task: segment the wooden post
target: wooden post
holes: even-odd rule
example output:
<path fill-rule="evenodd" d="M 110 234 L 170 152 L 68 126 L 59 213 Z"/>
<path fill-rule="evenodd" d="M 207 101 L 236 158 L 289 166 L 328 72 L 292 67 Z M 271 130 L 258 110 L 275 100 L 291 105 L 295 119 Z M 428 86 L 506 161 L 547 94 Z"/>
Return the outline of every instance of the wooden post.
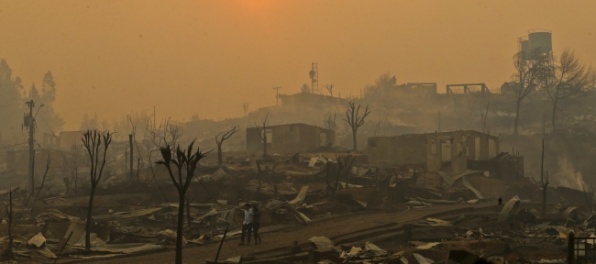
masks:
<path fill-rule="evenodd" d="M 575 262 L 575 249 L 574 244 L 575 240 L 574 233 L 571 231 L 568 236 L 568 250 L 567 263 L 570 264 L 574 264 Z"/>
<path fill-rule="evenodd" d="M 218 263 L 218 259 L 220 254 L 221 249 L 227 234 L 229 225 L 226 225 L 226 226 L 222 239 L 219 244 L 215 259 L 215 263 Z"/>

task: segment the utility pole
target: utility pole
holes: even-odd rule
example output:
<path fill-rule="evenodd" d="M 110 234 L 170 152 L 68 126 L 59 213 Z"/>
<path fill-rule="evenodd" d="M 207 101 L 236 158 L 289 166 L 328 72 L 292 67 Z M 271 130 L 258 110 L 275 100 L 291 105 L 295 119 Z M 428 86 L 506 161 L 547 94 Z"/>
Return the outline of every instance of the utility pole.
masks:
<path fill-rule="evenodd" d="M 29 106 L 29 114 L 25 116 L 24 120 L 24 124 L 29 130 L 29 136 L 28 140 L 29 150 L 29 155 L 28 170 L 29 180 L 30 196 L 34 196 L 34 157 L 35 153 L 34 146 L 35 124 L 35 120 L 33 114 L 34 102 L 35 101 L 31 100 L 25 103 Z"/>
<path fill-rule="evenodd" d="M 282 89 L 282 87 L 278 86 L 277 87 L 273 87 L 274 90 L 276 90 L 276 105 L 279 105 L 279 89 Z"/>

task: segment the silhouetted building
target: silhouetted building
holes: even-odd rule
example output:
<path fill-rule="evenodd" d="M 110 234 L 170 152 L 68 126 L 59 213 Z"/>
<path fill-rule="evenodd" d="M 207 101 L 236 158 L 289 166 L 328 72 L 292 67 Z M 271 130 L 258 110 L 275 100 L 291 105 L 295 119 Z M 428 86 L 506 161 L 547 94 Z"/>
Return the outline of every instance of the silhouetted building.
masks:
<path fill-rule="evenodd" d="M 379 137 L 373 137 L 368 139 L 368 148 L 369 158 L 371 165 L 382 166 L 411 166 L 422 167 L 428 171 L 443 171 L 455 174 L 460 173 L 468 169 L 468 160 L 488 160 L 496 157 L 499 152 L 499 141 L 497 137 L 471 130 L 461 130 L 463 131 L 444 132 L 421 134 L 413 134 L 397 136 Z"/>
<path fill-rule="evenodd" d="M 304 124 L 296 123 L 298 124 L 291 124 L 268 126 L 263 131 L 263 127 L 257 127 L 247 128 L 246 133 L 246 150 L 250 153 L 263 153 L 263 133 L 266 133 L 267 143 L 267 154 L 286 154 L 316 151 L 325 148 L 334 146 L 335 140 L 335 135 L 333 131 L 320 127 Z"/>

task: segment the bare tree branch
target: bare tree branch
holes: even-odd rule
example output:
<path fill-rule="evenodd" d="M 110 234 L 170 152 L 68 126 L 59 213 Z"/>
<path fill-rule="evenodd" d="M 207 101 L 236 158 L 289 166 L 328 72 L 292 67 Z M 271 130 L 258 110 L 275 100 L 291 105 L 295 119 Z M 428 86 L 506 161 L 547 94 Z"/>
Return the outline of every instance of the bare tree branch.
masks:
<path fill-rule="evenodd" d="M 529 94 L 543 86 L 549 72 L 550 54 L 552 53 L 540 53 L 539 51 L 529 54 L 519 50 L 514 56 L 514 66 L 516 70 L 515 74 L 513 75 L 516 107 L 516 114 L 514 124 L 514 135 L 518 134 L 519 119 L 521 106 Z"/>
<path fill-rule="evenodd" d="M 353 150 L 357 151 L 357 132 L 359 128 L 363 125 L 366 117 L 371 113 L 368 108 L 368 104 L 365 108 L 364 113 L 360 114 L 361 105 L 356 106 L 354 102 L 349 102 L 348 107 L 345 113 L 346 116 L 343 120 L 351 127 L 353 138 Z"/>
<path fill-rule="evenodd" d="M 94 196 L 98 185 L 102 177 L 107 158 L 107 151 L 111 143 L 113 134 L 108 131 L 104 132 L 100 132 L 97 130 L 88 130 L 83 133 L 82 142 L 88 153 L 90 161 L 90 174 L 91 190 L 88 207 L 86 228 L 85 245 L 86 251 L 90 251 L 90 231 L 92 219 L 92 213 Z M 99 165 L 100 159 L 100 155 L 102 156 L 101 165 Z M 100 149 L 103 145 L 103 154 Z M 99 167 L 99 173 L 98 170 L 98 165 Z"/>
<path fill-rule="evenodd" d="M 235 134 L 238 130 L 237 126 L 234 126 L 233 128 L 223 133 L 218 134 L 215 138 L 215 140 L 218 150 L 218 165 L 221 166 L 223 162 L 222 153 L 222 145 L 224 141 L 228 139 Z"/>
<path fill-rule="evenodd" d="M 269 113 L 268 112 L 262 124 L 262 131 L 257 125 L 255 121 L 255 128 L 256 128 L 263 143 L 263 157 L 267 157 L 267 133 L 266 129 L 268 117 Z"/>
<path fill-rule="evenodd" d="M 551 120 L 552 130 L 555 131 L 557 127 L 557 113 L 563 111 L 568 105 L 587 92 L 587 90 L 593 87 L 594 83 L 594 73 L 591 68 L 585 68 L 575 56 L 573 51 L 566 49 L 561 55 L 559 59 L 558 65 L 553 66 L 551 77 L 547 79 L 546 91 L 551 103 Z"/>

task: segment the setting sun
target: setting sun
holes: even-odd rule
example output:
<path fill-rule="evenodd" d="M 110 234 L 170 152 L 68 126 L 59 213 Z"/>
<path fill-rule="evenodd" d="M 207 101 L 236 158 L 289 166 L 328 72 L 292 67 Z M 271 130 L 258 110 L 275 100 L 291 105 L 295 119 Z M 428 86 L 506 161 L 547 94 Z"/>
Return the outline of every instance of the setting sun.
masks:
<path fill-rule="evenodd" d="M 271 8 L 275 5 L 276 0 L 239 0 L 235 2 L 241 5 L 243 9 L 250 10 L 258 11 L 267 10 Z"/>

